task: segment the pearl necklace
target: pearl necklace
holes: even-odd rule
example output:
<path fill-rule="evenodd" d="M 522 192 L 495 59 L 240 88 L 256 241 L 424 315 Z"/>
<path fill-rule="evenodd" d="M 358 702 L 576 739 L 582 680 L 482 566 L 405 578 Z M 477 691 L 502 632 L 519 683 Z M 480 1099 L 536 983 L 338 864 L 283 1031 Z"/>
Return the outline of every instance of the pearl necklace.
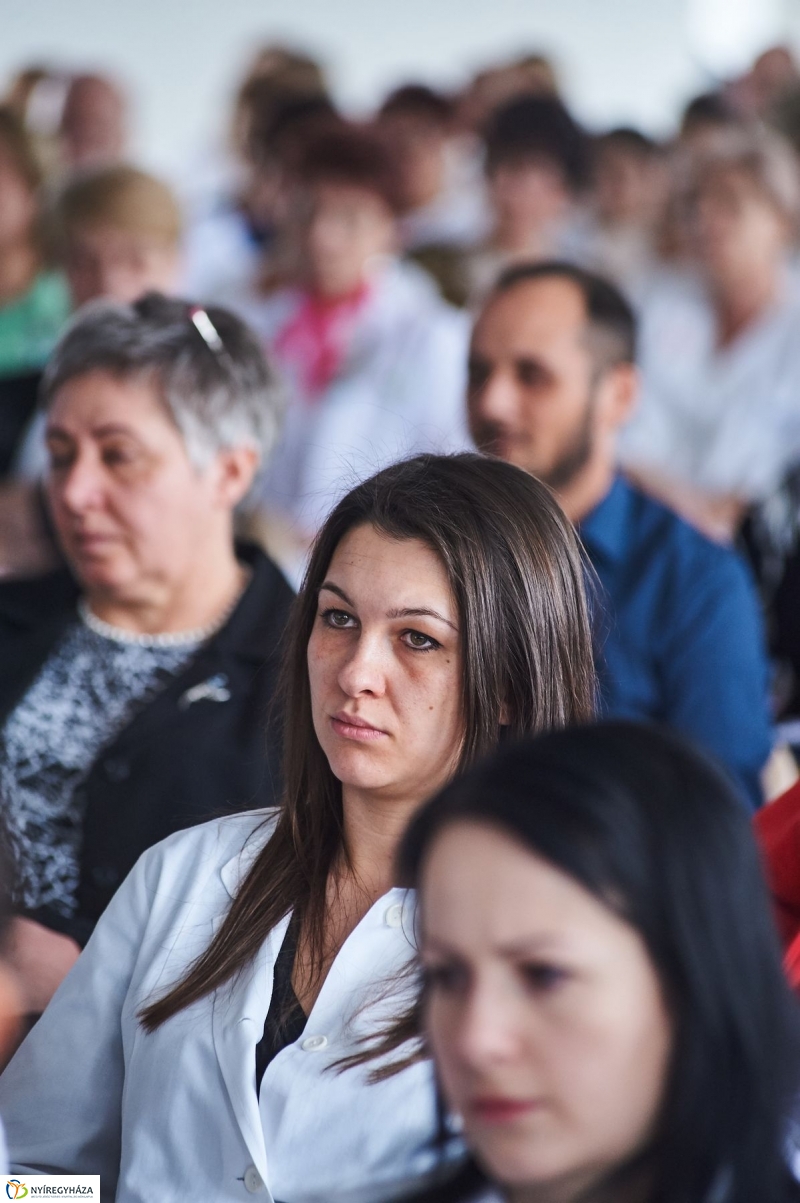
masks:
<path fill-rule="evenodd" d="M 79 598 L 77 605 L 80 618 L 87 628 L 104 638 L 122 644 L 154 649 L 171 648 L 203 643 L 223 627 L 238 603 L 250 577 L 250 572 L 246 570 L 243 574 L 242 584 L 232 600 L 218 617 L 204 627 L 186 631 L 154 634 L 133 632 L 113 625 L 101 619 L 91 611 L 87 599 L 83 596 Z"/>

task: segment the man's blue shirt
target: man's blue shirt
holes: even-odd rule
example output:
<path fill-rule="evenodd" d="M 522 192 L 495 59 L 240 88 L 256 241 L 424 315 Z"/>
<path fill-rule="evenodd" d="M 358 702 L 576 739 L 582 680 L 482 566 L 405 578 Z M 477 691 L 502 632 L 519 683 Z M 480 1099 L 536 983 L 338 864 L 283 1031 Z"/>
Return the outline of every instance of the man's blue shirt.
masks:
<path fill-rule="evenodd" d="M 769 755 L 772 741 L 768 702 L 768 671 L 760 611 L 748 570 L 735 552 L 711 542 L 673 512 L 618 477 L 606 498 L 580 523 L 579 532 L 600 582 L 595 610 L 595 629 L 603 713 L 608 715 L 660 721 L 686 734 L 721 760 L 740 783 L 754 807 L 761 802 L 760 773 Z"/>

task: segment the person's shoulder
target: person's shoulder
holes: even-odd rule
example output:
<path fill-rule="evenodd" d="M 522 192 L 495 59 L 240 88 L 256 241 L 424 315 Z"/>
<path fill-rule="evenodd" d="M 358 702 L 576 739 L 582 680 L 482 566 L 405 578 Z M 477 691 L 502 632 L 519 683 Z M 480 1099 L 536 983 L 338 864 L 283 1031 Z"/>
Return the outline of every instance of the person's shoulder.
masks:
<path fill-rule="evenodd" d="M 46 270 L 37 277 L 35 285 L 35 294 L 37 306 L 42 312 L 46 312 L 58 321 L 65 321 L 71 309 L 71 302 L 68 284 L 65 276 L 58 270 Z"/>
<path fill-rule="evenodd" d="M 741 565 L 741 559 L 737 551 L 729 545 L 716 542 L 686 520 L 675 510 L 634 485 L 626 482 L 631 496 L 631 514 L 639 537 L 651 543 L 654 553 L 696 566 L 706 564 L 711 568 L 724 567 L 732 564 Z"/>
<path fill-rule="evenodd" d="M 295 595 L 293 590 L 282 570 L 274 560 L 256 543 L 237 539 L 237 557 L 250 567 L 253 573 L 252 582 L 257 591 L 268 591 L 278 599 L 290 604 Z"/>
<path fill-rule="evenodd" d="M 396 259 L 387 265 L 377 281 L 375 295 L 375 306 L 378 315 L 394 321 L 402 319 L 426 329 L 431 329 L 431 323 L 442 328 L 461 331 L 469 328 L 468 314 L 445 301 L 432 275 L 416 262 L 408 259 Z"/>
<path fill-rule="evenodd" d="M 631 507 L 633 530 L 632 542 L 639 556 L 646 556 L 651 563 L 658 564 L 661 577 L 668 589 L 665 598 L 682 607 L 690 595 L 695 606 L 714 598 L 729 609 L 743 608 L 749 612 L 755 604 L 754 585 L 750 571 L 739 551 L 732 546 L 714 541 L 669 507 L 636 488 L 631 487 L 632 498 Z"/>
<path fill-rule="evenodd" d="M 708 293 L 698 272 L 690 267 L 660 263 L 651 270 L 642 284 L 640 292 L 640 302 L 644 311 L 666 309 L 687 309 L 707 311 L 709 304 Z"/>
<path fill-rule="evenodd" d="M 460 398 L 463 388 L 470 333 L 470 320 L 466 311 L 456 308 L 444 299 L 427 273 L 415 264 L 404 261 L 392 265 L 386 270 L 369 324 L 382 344 L 393 348 L 393 355 L 400 355 L 406 364 L 413 365 L 422 380 L 444 374 L 445 379 L 454 373 Z"/>
<path fill-rule="evenodd" d="M 208 868 L 223 868 L 229 861 L 234 860 L 240 873 L 255 858 L 274 833 L 279 817 L 279 808 L 269 807 L 220 817 L 174 833 L 145 851 L 133 871 L 148 880 L 153 888 L 157 891 L 159 881 L 167 877 L 172 881 L 185 878 L 200 882 Z"/>
<path fill-rule="evenodd" d="M 274 654 L 286 628 L 295 593 L 279 566 L 255 543 L 237 540 L 236 551 L 238 559 L 250 569 L 251 577 L 239 603 L 217 638 L 227 647 L 250 658 L 262 660 Z"/>

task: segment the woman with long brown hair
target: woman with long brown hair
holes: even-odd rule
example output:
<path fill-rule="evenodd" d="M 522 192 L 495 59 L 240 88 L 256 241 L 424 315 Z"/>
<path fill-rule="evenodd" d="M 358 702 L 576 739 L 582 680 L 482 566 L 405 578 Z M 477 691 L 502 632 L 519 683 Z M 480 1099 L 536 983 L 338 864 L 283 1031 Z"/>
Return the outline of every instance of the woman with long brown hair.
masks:
<path fill-rule="evenodd" d="M 318 537 L 291 623 L 285 663 L 285 794 L 279 810 L 226 818 L 175 836 L 146 853 L 111 903 L 86 951 L 2 1078 L 0 1100 L 13 1160 L 21 1166 L 100 1174 L 107 1197 L 129 1203 L 167 1190 L 171 1201 L 244 1199 L 244 1191 L 290 1202 L 388 1199 L 433 1168 L 436 1107 L 430 1064 L 401 1039 L 412 990 L 403 973 L 412 960 L 413 897 L 393 884 L 393 858 L 400 835 L 422 800 L 501 741 L 587 719 L 593 710 L 594 682 L 581 557 L 575 535 L 544 485 L 511 466 L 475 455 L 423 456 L 389 467 L 353 490 L 337 506 Z M 368 1038 L 393 1029 L 379 1055 Z"/>

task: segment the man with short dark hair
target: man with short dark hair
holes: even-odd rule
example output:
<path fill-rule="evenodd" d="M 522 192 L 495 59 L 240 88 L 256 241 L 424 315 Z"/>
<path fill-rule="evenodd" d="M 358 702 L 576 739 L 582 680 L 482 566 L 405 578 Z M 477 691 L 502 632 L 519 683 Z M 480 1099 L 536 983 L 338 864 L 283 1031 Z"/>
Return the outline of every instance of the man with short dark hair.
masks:
<path fill-rule="evenodd" d="M 468 409 L 471 432 L 478 446 L 549 482 L 568 516 L 576 523 L 599 580 L 596 625 L 602 706 L 604 713 L 662 721 L 686 733 L 721 759 L 756 806 L 761 800 L 759 774 L 770 753 L 771 735 L 767 701 L 767 670 L 759 612 L 748 573 L 734 552 L 708 540 L 674 513 L 630 485 L 616 470 L 616 435 L 633 410 L 637 391 L 634 315 L 616 287 L 593 274 L 557 261 L 510 268 L 496 285 L 475 325 L 470 354 Z"/>

